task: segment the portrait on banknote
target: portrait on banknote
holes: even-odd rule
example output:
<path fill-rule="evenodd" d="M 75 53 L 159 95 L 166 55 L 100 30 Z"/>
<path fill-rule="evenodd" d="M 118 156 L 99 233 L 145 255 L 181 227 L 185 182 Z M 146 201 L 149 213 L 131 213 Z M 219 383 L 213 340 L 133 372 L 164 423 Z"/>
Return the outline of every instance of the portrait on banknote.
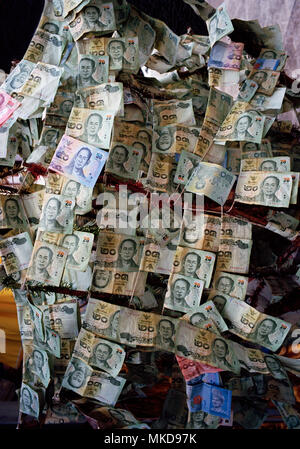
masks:
<path fill-rule="evenodd" d="M 205 283 L 205 287 L 208 288 L 210 283 L 213 268 L 216 257 L 214 253 L 204 251 L 195 249 L 182 247 L 178 246 L 175 256 L 173 264 L 173 273 L 179 273 L 186 277 L 191 277 L 195 279 L 202 279 Z"/>
<path fill-rule="evenodd" d="M 82 361 L 74 357 L 73 357 L 69 364 L 62 383 L 62 386 L 68 389 L 70 389 L 82 395 L 89 379 L 90 374 L 92 373 L 92 369 Z"/>
<path fill-rule="evenodd" d="M 194 170 L 198 165 L 201 160 L 202 159 L 198 156 L 192 153 L 187 152 L 183 150 L 180 155 L 180 156 L 176 170 L 174 181 L 176 183 L 183 184 L 185 185 L 190 178 Z"/>
<path fill-rule="evenodd" d="M 208 429 L 215 428 L 218 426 L 219 418 L 212 415 L 210 415 L 206 412 L 205 412 L 201 410 L 200 411 L 192 412 L 189 413 L 189 418 L 188 422 L 186 426 L 187 429 Z"/>
<path fill-rule="evenodd" d="M 110 113 L 101 111 L 97 111 L 81 108 L 73 108 L 69 118 L 66 131 L 68 135 L 87 143 L 105 149 L 109 149 L 111 131 L 112 129 L 114 115 Z"/>
<path fill-rule="evenodd" d="M 20 411 L 31 416 L 38 418 L 40 410 L 39 399 L 38 393 L 32 389 L 29 385 L 22 383 L 20 395 Z"/>
<path fill-rule="evenodd" d="M 67 251 L 62 247 L 42 242 L 36 241 L 34 246 L 29 268 L 27 272 L 26 279 L 30 281 L 38 281 L 52 285 L 59 286 L 60 281 L 67 257 Z"/>
<path fill-rule="evenodd" d="M 47 352 L 40 349 L 31 345 L 24 345 L 24 361 L 23 365 L 24 381 L 33 385 L 41 383 L 46 389 L 50 380 L 50 372 L 48 362 L 48 357 Z M 34 374 L 35 376 L 31 375 Z"/>
<path fill-rule="evenodd" d="M 107 372 L 113 375 L 117 375 L 122 365 L 122 361 L 125 357 L 125 354 L 119 346 L 117 350 L 114 345 L 108 341 L 102 340 L 93 347 L 93 351 L 92 356 L 90 362 L 91 366 Z M 119 360 L 117 360 L 117 356 L 119 356 Z M 117 366 L 117 373 L 116 371 Z"/>
<path fill-rule="evenodd" d="M 175 137 L 176 127 L 172 126 L 167 126 L 163 127 L 158 127 L 154 130 L 153 137 L 153 150 L 154 152 L 158 152 L 165 153 L 170 152 L 171 147 L 173 146 Z"/>
<path fill-rule="evenodd" d="M 104 83 L 108 82 L 108 57 L 102 56 L 84 55 L 80 55 L 79 66 L 78 64 L 77 87 L 78 89 L 86 87 L 92 87 Z"/>
<path fill-rule="evenodd" d="M 224 3 L 218 7 L 215 13 L 211 18 L 206 21 L 209 33 L 209 38 L 212 47 L 214 43 L 233 31 L 233 27 Z"/>
<path fill-rule="evenodd" d="M 43 207 L 40 221 L 39 225 L 39 229 L 41 230 L 58 233 L 71 233 L 73 226 L 75 200 L 62 195 L 45 194 L 44 199 L 44 203 Z"/>
<path fill-rule="evenodd" d="M 114 174 L 120 177 L 127 179 L 131 179 L 136 180 L 138 177 L 139 168 L 141 163 L 143 153 L 142 149 L 133 146 L 129 146 L 124 144 L 117 144 L 115 143 L 110 150 L 107 162 L 105 169 L 105 172 Z"/>
<path fill-rule="evenodd" d="M 159 348 L 163 350 L 169 351 L 173 351 L 175 348 L 175 343 L 176 321 L 169 317 L 165 317 L 160 319 L 156 324 L 157 330 L 157 334 L 154 341 L 154 345 Z"/>
<path fill-rule="evenodd" d="M 199 306 L 204 285 L 203 281 L 199 279 L 195 279 L 177 274 L 175 274 L 169 277 L 168 290 L 165 298 L 164 307 L 174 310 L 177 310 L 183 312 L 188 312 L 193 308 Z"/>
<path fill-rule="evenodd" d="M 87 187 L 94 187 L 100 173 L 107 159 L 107 153 L 104 151 L 89 144 L 85 144 L 79 140 L 73 138 L 64 134 L 56 150 L 51 162 L 50 167 L 53 171 L 64 175 L 82 184 Z"/>
<path fill-rule="evenodd" d="M 0 214 L 0 228 L 23 228 L 27 226 L 27 223 L 22 205 L 19 198 L 15 196 L 1 196 L 0 199 L 1 203 Z"/>
<path fill-rule="evenodd" d="M 247 288 L 248 282 L 248 278 L 240 275 L 236 275 L 232 273 L 220 272 L 216 272 L 214 279 L 214 289 L 223 294 L 232 296 L 240 299 L 244 299 L 246 295 Z"/>
<path fill-rule="evenodd" d="M 60 244 L 62 246 L 68 250 L 68 255 L 66 263 L 66 268 L 68 269 L 79 270 L 84 272 L 88 268 L 88 264 L 92 249 L 94 237 L 94 234 L 90 233 L 86 233 L 79 231 L 74 231 L 73 234 L 66 234 L 63 238 Z"/>

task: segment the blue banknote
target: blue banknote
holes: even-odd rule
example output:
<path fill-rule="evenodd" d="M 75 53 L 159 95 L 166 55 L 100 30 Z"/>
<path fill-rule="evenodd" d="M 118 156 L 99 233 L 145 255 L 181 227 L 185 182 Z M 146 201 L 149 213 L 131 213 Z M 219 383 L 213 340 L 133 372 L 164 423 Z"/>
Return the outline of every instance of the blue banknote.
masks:
<path fill-rule="evenodd" d="M 191 412 L 203 411 L 213 415 L 221 417 L 221 418 L 230 419 L 231 411 L 231 406 L 232 392 L 229 390 L 205 383 L 200 383 L 195 385 L 187 385 L 187 404 L 190 411 Z"/>

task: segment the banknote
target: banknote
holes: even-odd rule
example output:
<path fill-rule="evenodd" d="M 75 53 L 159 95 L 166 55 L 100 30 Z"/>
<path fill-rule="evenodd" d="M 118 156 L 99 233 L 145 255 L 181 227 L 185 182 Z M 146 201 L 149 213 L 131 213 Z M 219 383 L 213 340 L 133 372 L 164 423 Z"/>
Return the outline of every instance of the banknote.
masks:
<path fill-rule="evenodd" d="M 233 378 L 227 383 L 227 387 L 231 390 L 233 396 L 248 397 L 258 397 L 271 400 L 283 400 L 288 403 L 294 403 L 295 399 L 291 385 L 289 381 L 285 382 L 280 382 L 262 374 L 257 374 L 250 377 Z"/>
<path fill-rule="evenodd" d="M 201 158 L 197 155 L 184 150 L 182 151 L 181 151 L 177 166 L 176 172 L 174 178 L 174 182 L 179 184 L 186 185 L 186 184 L 190 178 L 193 172 L 201 161 Z"/>
<path fill-rule="evenodd" d="M 87 187 L 94 187 L 97 181 L 99 175 L 107 159 L 108 153 L 90 144 L 83 143 L 83 142 L 66 135 L 64 135 L 59 143 L 49 167 L 57 173 L 65 175 L 70 179 L 74 180 Z"/>
<path fill-rule="evenodd" d="M 173 32 L 165 23 L 157 19 L 147 16 L 149 22 L 156 34 L 155 39 L 155 46 L 156 50 L 160 53 L 160 55 L 164 57 L 166 61 L 168 61 L 171 67 L 175 65 L 177 52 L 180 40 L 180 37 Z"/>
<path fill-rule="evenodd" d="M 103 111 L 97 111 L 90 109 L 78 108 L 74 107 L 71 112 L 67 125 L 66 131 L 66 135 L 72 136 L 74 138 L 100 148 L 105 149 L 110 149 L 110 141 L 114 118 L 113 112 Z"/>
<path fill-rule="evenodd" d="M 200 279 L 204 281 L 205 288 L 209 288 L 209 287 L 216 258 L 215 254 L 211 252 L 183 247 L 178 246 L 175 256 L 173 264 L 173 272 L 176 274 L 180 274 L 186 277 L 190 277 L 196 279 Z"/>
<path fill-rule="evenodd" d="M 51 232 L 67 234 L 71 233 L 73 228 L 74 214 L 75 200 L 65 195 L 54 195 L 50 193 L 45 193 L 44 198 L 43 206 L 39 225 L 39 229 L 43 231 L 47 231 Z"/>
<path fill-rule="evenodd" d="M 29 234 L 26 232 L 13 236 L 0 241 L 0 251 L 1 261 L 3 265 L 7 275 L 26 269 L 29 265 L 30 260 L 33 247 Z"/>
<path fill-rule="evenodd" d="M 24 208 L 20 199 L 18 196 L 0 195 L 0 228 L 24 229 L 28 226 L 25 213 Z"/>
<path fill-rule="evenodd" d="M 23 58 L 34 63 L 43 62 L 54 65 L 58 66 L 60 62 L 65 45 L 65 41 L 62 36 L 58 34 L 54 34 L 49 32 L 44 29 L 40 29 L 38 28 L 33 35 L 27 50 Z"/>
<path fill-rule="evenodd" d="M 269 373 L 269 370 L 264 359 L 264 354 L 260 350 L 252 348 L 248 348 L 236 342 L 232 342 L 233 348 L 236 355 L 239 361 L 241 367 L 252 373 L 254 372 L 259 373 L 265 374 Z"/>
<path fill-rule="evenodd" d="M 22 59 L 9 74 L 1 86 L 1 90 L 2 89 L 9 94 L 13 92 L 20 92 L 21 89 L 25 82 L 29 77 L 35 65 L 34 63 L 26 60 Z"/>
<path fill-rule="evenodd" d="M 51 194 L 62 195 L 66 196 L 75 200 L 75 206 L 74 213 L 78 215 L 83 215 L 90 211 L 92 207 L 92 189 L 83 185 L 78 182 L 71 180 L 64 176 L 60 175 L 56 173 L 49 173 L 46 179 L 46 187 L 45 192 Z"/>
<path fill-rule="evenodd" d="M 280 62 L 276 69 L 278 71 L 282 71 L 286 62 L 287 58 L 287 54 L 285 52 L 268 48 L 262 48 L 259 55 L 259 59 L 270 60 L 280 60 Z"/>
<path fill-rule="evenodd" d="M 224 205 L 236 179 L 236 176 L 232 174 L 222 167 L 216 164 L 212 164 L 205 162 L 201 162 L 193 172 L 186 185 L 186 191 L 204 195 L 221 205 Z"/>
<path fill-rule="evenodd" d="M 184 319 L 194 326 L 201 328 L 205 328 L 209 330 L 215 324 L 220 333 L 228 330 L 227 325 L 218 311 L 215 305 L 212 301 L 208 301 L 202 305 L 194 308 L 192 312 L 189 312 L 180 319 Z"/>
<path fill-rule="evenodd" d="M 219 292 L 219 293 L 229 295 L 233 297 L 237 298 L 244 301 L 246 295 L 248 282 L 248 278 L 244 276 L 240 275 L 236 275 L 234 274 L 221 271 L 217 271 L 214 276 L 213 283 L 213 288 Z"/>
<path fill-rule="evenodd" d="M 237 95 L 238 89 L 239 75 L 239 71 L 235 70 L 227 69 L 228 70 L 214 67 L 210 67 L 208 70 L 208 85 L 211 87 L 215 87 L 222 91 L 227 93 L 234 97 Z"/>
<path fill-rule="evenodd" d="M 68 250 L 68 255 L 66 263 L 66 269 L 78 270 L 83 272 L 87 270 L 90 257 L 93 245 L 94 238 L 94 234 L 86 232 L 75 231 L 71 234 L 65 235 L 60 244 L 62 246 Z"/>
<path fill-rule="evenodd" d="M 290 173 L 278 173 L 274 174 L 259 172 L 242 172 L 239 176 L 236 188 L 235 200 L 238 202 L 250 204 L 255 204 L 274 207 L 289 207 L 292 188 L 292 177 Z"/>
<path fill-rule="evenodd" d="M 256 69 L 254 68 L 251 72 L 248 78 L 254 81 L 258 84 L 258 88 L 256 92 L 256 96 L 259 93 L 267 95 L 272 95 L 277 84 L 280 75 L 280 71 L 272 71 Z"/>
<path fill-rule="evenodd" d="M 217 271 L 227 271 L 235 273 L 248 273 L 249 269 L 250 260 L 252 245 L 252 240 L 236 237 L 238 238 L 221 237 L 219 247 L 216 268 Z"/>
<path fill-rule="evenodd" d="M 36 281 L 55 286 L 59 286 L 60 281 L 62 276 L 68 253 L 64 248 L 42 242 L 36 241 L 34 245 L 29 268 L 28 267 L 26 278 L 29 281 Z"/>
<path fill-rule="evenodd" d="M 11 118 L 15 111 L 19 108 L 20 104 L 21 103 L 8 94 L 3 90 L 0 90 L 0 126 L 3 126 L 7 121 L 7 120 Z"/>
<path fill-rule="evenodd" d="M 105 404 L 114 406 L 125 384 L 126 380 L 120 377 L 113 377 L 105 372 L 97 371 L 93 371 L 91 367 L 79 359 L 74 357 L 73 356 L 65 374 L 62 384 L 62 386 L 73 391 L 82 396 L 92 398 Z"/>
<path fill-rule="evenodd" d="M 283 420 L 287 427 L 287 429 L 300 429 L 300 416 L 298 412 L 291 404 L 285 403 L 285 401 L 281 402 L 276 400 L 272 400 L 273 403 L 277 408 Z"/>
<path fill-rule="evenodd" d="M 77 82 L 77 89 L 85 88 L 94 87 L 100 84 L 108 82 L 109 70 L 109 56 L 95 56 L 88 54 L 80 54 L 79 57 L 78 70 L 78 74 L 76 78 Z"/>
<path fill-rule="evenodd" d="M 220 234 L 221 226 L 221 218 L 206 214 L 201 214 L 198 216 L 196 215 L 187 220 L 183 220 L 182 226 L 181 227 L 179 245 L 182 247 L 186 247 L 214 252 L 218 252 Z"/>
<path fill-rule="evenodd" d="M 41 410 L 41 407 L 39 395 L 36 390 L 29 386 L 29 385 L 22 382 L 20 393 L 20 401 L 19 408 L 20 412 L 24 413 L 33 417 L 38 418 Z"/>
<path fill-rule="evenodd" d="M 23 205 L 27 216 L 28 217 L 28 221 L 31 227 L 35 228 L 38 224 L 40 219 L 44 197 L 45 190 L 40 190 L 31 194 L 22 196 Z"/>
<path fill-rule="evenodd" d="M 99 235 L 97 245 L 97 259 L 101 268 L 116 268 L 122 271 L 135 272 L 139 271 L 139 267 L 142 251 L 142 246 L 144 242 L 143 238 L 137 237 L 132 238 L 125 234 L 104 233 Z"/>
<path fill-rule="evenodd" d="M 117 376 L 121 369 L 125 358 L 125 350 L 120 346 L 107 340 L 98 337 L 94 334 L 83 329 L 81 329 L 76 342 L 73 353 L 73 356 L 83 361 L 92 367 L 106 372 L 115 377 Z"/>
<path fill-rule="evenodd" d="M 296 230 L 299 224 L 299 220 L 293 216 L 292 216 L 281 211 L 279 211 L 269 210 L 267 218 L 269 223 L 273 223 L 280 226 L 283 231 L 287 228 L 294 230 Z"/>
<path fill-rule="evenodd" d="M 165 308 L 182 312 L 188 312 L 195 309 L 199 307 L 200 302 L 204 286 L 204 280 L 190 276 L 189 277 L 179 274 L 174 274 L 170 276 L 168 283 L 168 289 L 165 297 L 164 306 Z"/>
<path fill-rule="evenodd" d="M 42 105 L 49 105 L 53 100 L 55 96 L 63 70 L 63 68 L 58 67 L 55 65 L 50 64 L 41 62 L 38 62 L 33 69 L 29 77 L 21 88 L 20 93 L 22 95 L 27 96 L 30 98 L 34 98 L 42 102 Z"/>
<path fill-rule="evenodd" d="M 181 39 L 180 43 L 183 45 L 188 44 L 193 44 L 192 49 L 192 54 L 199 55 L 205 55 L 208 51 L 210 47 L 210 43 L 209 38 L 208 36 L 197 35 L 195 34 L 191 35 L 187 34 L 182 34 L 184 35 L 180 35 Z"/>
<path fill-rule="evenodd" d="M 64 133 L 64 129 L 60 128 L 55 128 L 51 126 L 44 126 L 41 133 L 40 139 L 38 144 L 30 155 L 25 162 L 32 163 L 39 163 L 44 166 L 48 167 L 50 163 L 58 143 L 62 137 Z"/>
<path fill-rule="evenodd" d="M 45 419 L 45 425 L 70 424 L 83 424 L 86 422 L 86 418 L 81 414 L 77 410 L 75 406 L 70 402 L 65 403 L 53 403 L 48 407 Z"/>
<path fill-rule="evenodd" d="M 96 299 L 90 298 L 88 304 L 86 312 L 84 317 L 83 324 L 83 328 L 101 337 L 108 338 L 114 340 L 119 341 L 119 329 L 120 315 L 121 307 L 113 304 L 106 303 L 102 301 Z"/>
<path fill-rule="evenodd" d="M 208 67 L 215 67 L 223 69 L 232 70 L 239 70 L 241 62 L 244 45 L 243 43 L 232 42 L 231 44 L 227 44 L 223 42 L 218 42 L 211 48 L 210 56 L 208 62 Z"/>
<path fill-rule="evenodd" d="M 82 108 L 86 108 L 96 110 L 106 111 L 110 111 L 114 114 L 124 115 L 124 108 L 123 87 L 123 83 L 114 82 L 109 83 L 105 83 L 92 87 L 87 87 L 80 89 L 76 92 L 76 106 Z"/>
<path fill-rule="evenodd" d="M 0 154 L 2 155 L 0 158 L 0 166 L 13 167 L 15 162 L 18 148 L 18 141 L 15 135 L 15 131 L 14 127 L 11 127 L 5 132 L 0 136 L 0 143 L 1 147 Z"/>
<path fill-rule="evenodd" d="M 254 69 L 261 70 L 265 70 L 276 71 L 278 66 L 279 66 L 280 60 L 278 59 L 270 59 L 258 58 L 255 63 L 253 67 Z"/>
<path fill-rule="evenodd" d="M 74 339 L 78 337 L 79 327 L 77 312 L 78 308 L 76 299 L 72 299 L 67 301 L 56 304 L 49 305 L 46 310 L 46 321 L 50 328 L 56 332 L 62 339 Z"/>
<path fill-rule="evenodd" d="M 217 142 L 228 141 L 244 141 L 257 143 L 261 143 L 265 118 L 263 114 L 253 108 L 247 102 L 236 102 L 233 106 L 230 112 L 220 127 L 219 131 L 218 131 L 214 140 Z"/>
<path fill-rule="evenodd" d="M 250 102 L 251 106 L 260 111 L 267 111 L 270 113 L 278 111 L 279 112 L 281 110 L 286 91 L 285 87 L 274 88 L 272 95 L 268 95 L 261 93 L 256 93 L 253 97 Z M 266 123 L 267 119 L 265 122 Z"/>
<path fill-rule="evenodd" d="M 189 416 L 188 421 L 186 427 L 186 429 L 215 429 L 219 427 L 219 425 L 221 425 L 222 420 L 223 419 L 218 416 L 213 415 L 203 411 L 200 411 L 196 412 L 189 412 Z"/>
<path fill-rule="evenodd" d="M 234 217 L 227 215 L 222 216 L 221 231 L 221 237 L 233 237 L 237 238 L 238 237 L 246 239 L 252 239 L 252 225 L 250 222 Z"/>
<path fill-rule="evenodd" d="M 23 380 L 26 384 L 30 384 L 32 386 L 43 386 L 47 388 L 50 381 L 50 371 L 48 357 L 47 352 L 33 345 L 24 344 L 23 347 L 24 358 L 23 359 Z"/>
<path fill-rule="evenodd" d="M 108 58 L 109 70 L 113 71 L 116 70 L 122 70 L 125 72 L 129 72 L 138 73 L 139 65 L 138 37 L 133 37 L 127 38 L 123 37 L 107 38 L 99 38 L 95 37 L 90 39 L 78 40 L 77 44 L 80 54 L 83 54 L 97 56 L 104 56 Z"/>
<path fill-rule="evenodd" d="M 187 395 L 188 399 L 187 402 L 190 412 L 196 412 L 203 411 L 210 414 L 223 418 L 230 419 L 231 409 L 231 402 L 232 392 L 229 390 L 205 383 L 204 382 L 192 385 L 187 385 Z"/>
<path fill-rule="evenodd" d="M 274 157 L 272 158 L 259 158 L 243 159 L 241 162 L 241 171 L 250 171 L 281 172 L 290 172 L 290 157 Z"/>
<path fill-rule="evenodd" d="M 218 40 L 231 33 L 234 29 L 226 8 L 225 3 L 222 3 L 216 10 L 215 14 L 213 14 L 210 18 L 206 20 L 207 28 L 208 28 L 210 43 L 212 47 Z"/>
<path fill-rule="evenodd" d="M 75 98 L 75 94 L 72 92 L 65 91 L 60 88 L 58 88 L 57 92 L 54 99 L 49 108 L 47 108 L 47 113 L 53 115 L 57 115 L 63 117 L 68 118 L 72 109 L 74 102 Z"/>
<path fill-rule="evenodd" d="M 63 338 L 62 337 L 60 347 L 61 345 L 60 358 L 55 358 L 54 363 L 54 371 L 57 376 L 60 376 L 64 374 L 67 368 L 70 359 L 71 359 L 75 344 L 76 339 L 69 339 Z M 54 379 L 54 385 L 55 383 L 55 377 Z"/>
<path fill-rule="evenodd" d="M 222 369 L 211 366 L 200 362 L 196 362 L 190 359 L 176 355 L 176 358 L 182 373 L 186 381 L 188 381 L 206 373 L 213 373 L 222 371 Z"/>
<path fill-rule="evenodd" d="M 129 308 L 122 308 L 120 314 L 120 322 L 119 326 L 120 338 L 120 342 L 126 344 L 135 346 L 136 345 L 148 346 L 153 347 L 156 341 L 158 333 L 157 320 L 157 315 L 151 313 L 128 309 Z M 173 349 L 175 345 L 172 337 L 175 333 L 175 325 L 172 326 L 173 332 L 170 338 L 172 344 L 171 346 Z M 167 327 L 167 323 L 163 323 L 166 324 L 166 330 L 162 328 L 161 332 L 169 332 L 170 334 L 171 328 Z M 172 321 L 166 320 L 170 323 Z"/>
<path fill-rule="evenodd" d="M 179 189 L 178 184 L 174 183 L 174 178 L 176 173 L 177 165 L 173 156 L 166 154 L 152 153 L 148 174 L 145 184 L 145 187 L 155 189 L 156 191 L 172 193 L 177 192 Z"/>
<path fill-rule="evenodd" d="M 261 144 L 259 144 L 251 142 L 240 142 L 241 157 L 242 159 L 263 158 L 268 158 L 273 157 L 272 147 L 270 142 L 266 139 L 262 139 L 262 140 Z"/>
<path fill-rule="evenodd" d="M 208 102 L 206 110 L 204 119 L 195 153 L 202 157 L 204 156 L 212 145 L 215 137 L 221 125 L 227 116 L 232 106 L 233 99 L 231 95 L 226 94 L 226 93 L 212 87 L 209 93 Z"/>
<path fill-rule="evenodd" d="M 249 341 L 252 341 L 275 352 L 280 347 L 289 331 L 291 324 L 280 319 L 269 316 L 261 313 L 246 303 L 235 298 L 230 297 L 227 295 L 225 304 L 221 313 L 227 324 L 230 331 Z"/>
<path fill-rule="evenodd" d="M 130 146 L 142 150 L 142 155 L 140 169 L 143 173 L 148 173 L 152 152 L 152 128 L 143 127 L 130 122 L 126 122 L 122 120 L 123 121 L 115 121 L 112 140 L 116 142 L 123 143 Z"/>
<path fill-rule="evenodd" d="M 128 38 L 131 37 L 137 37 L 139 46 L 139 67 L 144 66 L 148 59 L 151 54 L 153 47 L 155 41 L 156 33 L 152 26 L 149 22 L 148 17 L 143 17 L 137 9 L 131 7 L 129 16 L 126 22 L 122 25 L 121 35 Z"/>
<path fill-rule="evenodd" d="M 91 32 L 95 32 L 103 34 L 107 34 L 107 32 L 114 31 L 116 28 L 115 17 L 113 3 L 102 3 L 102 1 L 97 0 L 93 0 L 77 14 L 76 18 L 69 23 L 69 28 L 75 42 L 85 34 Z"/>
<path fill-rule="evenodd" d="M 105 172 L 113 174 L 125 179 L 130 179 L 137 180 L 139 174 L 139 170 L 143 154 L 143 149 L 136 146 L 129 146 L 122 143 L 113 142 L 110 149 L 107 162 L 105 168 Z"/>
<path fill-rule="evenodd" d="M 147 276 L 147 272 L 139 271 L 133 271 L 129 272 L 122 269 L 108 268 L 102 266 L 98 267 L 96 265 L 92 278 L 91 291 L 102 293 L 110 293 L 120 295 L 128 295 L 130 296 L 134 294 L 138 296 L 144 294 Z"/>
<path fill-rule="evenodd" d="M 239 102 L 243 102 L 249 103 L 252 99 L 254 96 L 258 88 L 258 84 L 254 81 L 253 80 L 245 79 L 242 83 L 237 97 L 237 101 Z"/>
<path fill-rule="evenodd" d="M 164 153 L 162 154 L 171 153 L 182 153 L 183 151 L 193 153 L 196 146 L 200 131 L 200 128 L 175 125 L 167 125 L 169 126 L 158 127 L 154 129 L 153 136 L 153 143 L 152 148 L 153 152 Z"/>
<path fill-rule="evenodd" d="M 198 362 L 202 362 L 226 371 L 232 371 L 239 375 L 240 367 L 238 360 L 235 355 L 230 341 L 223 338 L 207 330 L 197 328 L 183 320 L 180 320 L 176 335 L 176 355 L 187 357 Z"/>
<path fill-rule="evenodd" d="M 158 244 L 153 242 L 149 242 L 144 244 L 140 265 L 140 270 L 149 272 L 165 274 L 169 274 L 171 273 L 174 256 L 175 256 L 176 246 L 173 248 L 174 245 L 167 245 L 166 247 L 162 247 Z"/>
<path fill-rule="evenodd" d="M 192 99 L 183 101 L 179 100 L 167 100 L 169 101 L 152 100 L 153 106 L 153 123 L 155 127 L 163 127 L 169 125 L 177 124 L 189 126 L 193 126 L 196 124 L 193 110 Z"/>

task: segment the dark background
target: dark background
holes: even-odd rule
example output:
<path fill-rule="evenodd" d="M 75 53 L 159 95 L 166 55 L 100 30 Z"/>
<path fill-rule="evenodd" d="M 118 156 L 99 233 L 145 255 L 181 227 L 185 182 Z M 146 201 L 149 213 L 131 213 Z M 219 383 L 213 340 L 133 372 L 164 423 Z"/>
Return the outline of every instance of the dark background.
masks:
<path fill-rule="evenodd" d="M 31 38 L 37 26 L 43 10 L 44 0 L 0 0 L 0 69 L 8 73 L 10 70 L 12 60 L 21 60 L 29 44 Z M 146 13 L 165 22 L 178 35 L 186 33 L 188 27 L 192 28 L 194 34 L 198 34 L 207 35 L 207 30 L 205 22 L 198 16 L 194 12 L 190 6 L 186 4 L 181 0 L 131 0 L 129 2 Z"/>

